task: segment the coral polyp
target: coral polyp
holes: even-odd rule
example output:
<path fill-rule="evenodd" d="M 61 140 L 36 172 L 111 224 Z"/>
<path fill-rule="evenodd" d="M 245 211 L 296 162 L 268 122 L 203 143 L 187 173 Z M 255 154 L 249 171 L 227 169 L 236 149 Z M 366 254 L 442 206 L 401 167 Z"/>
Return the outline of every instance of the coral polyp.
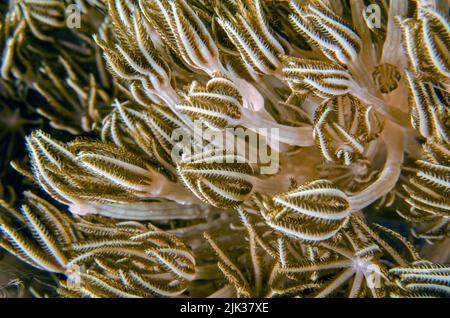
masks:
<path fill-rule="evenodd" d="M 449 235 L 450 197 L 450 54 L 449 4 L 443 0 L 225 0 L 12 0 L 0 6 L 0 43 L 2 50 L 0 96 L 1 181 L 0 188 L 0 247 L 34 270 L 48 276 L 45 284 L 32 279 L 20 281 L 21 295 L 73 297 L 351 297 L 450 297 Z M 13 182 L 10 167 L 16 168 Z"/>

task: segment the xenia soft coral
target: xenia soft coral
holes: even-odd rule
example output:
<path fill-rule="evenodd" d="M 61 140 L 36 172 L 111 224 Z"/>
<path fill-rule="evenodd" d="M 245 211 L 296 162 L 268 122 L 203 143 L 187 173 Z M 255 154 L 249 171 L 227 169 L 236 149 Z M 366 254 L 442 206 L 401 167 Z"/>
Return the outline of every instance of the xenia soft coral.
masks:
<path fill-rule="evenodd" d="M 450 32 L 445 1 L 375 0 L 376 16 L 369 15 L 365 1 L 292 0 L 288 1 L 235 0 L 225 1 L 183 0 L 82 0 L 82 22 L 90 27 L 77 33 L 76 44 L 52 31 L 65 32 L 54 1 L 24 1 L 12 1 L 3 25 L 10 39 L 5 42 L 2 76 L 27 85 L 41 93 L 49 103 L 42 114 L 51 121 L 52 127 L 89 135 L 65 143 L 39 129 L 26 138 L 31 170 L 16 162 L 14 166 L 58 202 L 69 207 L 72 216 L 29 192 L 20 213 L 4 202 L 0 244 L 36 268 L 66 274 L 71 264 L 84 264 L 91 269 L 82 273 L 83 288 L 75 290 L 69 280 L 61 280 L 59 291 L 62 296 L 112 297 L 157 296 L 313 296 L 384 297 L 449 296 L 448 267 L 422 259 L 429 247 L 416 248 L 400 234 L 386 227 L 367 221 L 381 218 L 373 208 L 383 208 L 388 218 L 409 224 L 413 237 L 448 247 L 450 201 L 449 138 Z M 53 46 L 65 72 L 45 71 L 58 90 L 42 89 L 46 77 L 21 68 L 30 49 L 23 43 L 23 36 Z M 265 176 L 263 159 L 252 161 L 238 150 L 269 154 L 279 168 Z M 71 55 L 70 46 L 81 52 L 92 51 L 90 63 Z M 193 137 L 185 149 L 172 137 L 185 134 Z M 261 136 L 257 143 L 250 137 L 240 138 L 238 130 Z M 15 224 L 29 229 L 31 237 L 14 230 Z M 199 136 L 198 125 L 213 132 Z M 373 275 L 378 275 L 377 286 L 373 286 Z M 63 110 L 65 97 L 71 107 Z M 72 119 L 65 126 L 63 117 Z M 267 132 L 277 129 L 275 137 Z M 79 100 L 70 97 L 73 90 Z"/>

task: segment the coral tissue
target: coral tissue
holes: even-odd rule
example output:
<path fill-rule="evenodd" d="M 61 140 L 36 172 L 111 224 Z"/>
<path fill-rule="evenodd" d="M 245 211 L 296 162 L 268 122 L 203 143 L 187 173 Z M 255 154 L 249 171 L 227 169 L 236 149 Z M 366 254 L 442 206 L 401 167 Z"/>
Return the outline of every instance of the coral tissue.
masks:
<path fill-rule="evenodd" d="M 449 236 L 450 196 L 450 34 L 447 0 L 221 0 L 8 0 L 0 4 L 0 47 L 2 54 L 0 73 L 0 260 L 0 266 L 13 266 L 11 262 L 25 262 L 0 291 L 7 296 L 21 295 L 79 297 L 450 297 Z"/>

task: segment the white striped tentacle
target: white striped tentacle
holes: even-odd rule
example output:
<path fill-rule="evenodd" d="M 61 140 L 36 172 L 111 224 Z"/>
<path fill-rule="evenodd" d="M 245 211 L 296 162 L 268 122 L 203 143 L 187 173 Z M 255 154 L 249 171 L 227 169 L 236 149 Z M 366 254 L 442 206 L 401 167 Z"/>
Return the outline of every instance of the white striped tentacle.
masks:
<path fill-rule="evenodd" d="M 200 199 L 217 207 L 230 208 L 236 207 L 248 198 L 252 191 L 253 187 L 251 176 L 254 174 L 253 169 L 246 159 L 238 155 L 222 150 L 213 149 L 213 150 L 200 153 L 189 156 L 185 155 L 180 162 L 177 163 L 177 170 L 179 175 L 185 186 L 189 189 Z"/>
<path fill-rule="evenodd" d="M 353 28 L 332 12 L 333 11 L 321 3 L 310 4 L 302 7 L 295 0 L 289 2 L 294 12 L 288 17 L 295 29 L 314 45 L 318 47 L 327 57 L 336 62 L 347 65 L 356 60 L 361 49 L 362 42 L 359 36 Z"/>
<path fill-rule="evenodd" d="M 367 145 L 378 137 L 382 130 L 382 123 L 379 117 L 357 97 L 348 94 L 341 96 L 336 96 L 326 101 L 316 109 L 314 117 L 314 136 L 317 145 L 321 150 L 323 155 L 327 161 L 335 161 L 342 162 L 346 165 L 351 165 L 354 160 L 365 158 L 365 150 Z"/>
<path fill-rule="evenodd" d="M 195 121 L 200 121 L 209 128 L 215 131 L 222 131 L 229 127 L 234 127 L 240 125 L 244 126 L 257 133 L 262 135 L 274 149 L 278 149 L 277 143 L 283 143 L 300 146 L 312 146 L 313 142 L 312 137 L 312 127 L 308 124 L 302 127 L 293 127 L 280 124 L 275 121 L 268 112 L 263 109 L 255 111 L 245 108 L 245 99 L 241 92 L 245 87 L 240 88 L 235 82 L 224 77 L 216 77 L 208 81 L 207 86 L 200 86 L 197 82 L 192 83 L 184 99 L 185 102 L 176 106 L 177 110 L 188 116 Z M 272 129 L 278 129 L 278 134 L 272 134 Z"/>
<path fill-rule="evenodd" d="M 270 199 L 266 199 L 265 203 L 266 207 L 260 211 L 268 225 L 283 234 L 303 241 L 316 243 L 334 237 L 345 224 L 350 213 L 348 199 L 346 194 L 334 186 L 333 183 L 327 180 L 317 180 L 298 187 L 286 193 L 279 194 Z"/>
<path fill-rule="evenodd" d="M 446 79 L 450 78 L 450 64 L 449 60 L 450 56 L 450 34 L 449 19 L 444 16 L 445 15 L 432 8 L 428 7 L 421 7 L 419 10 L 419 23 L 421 24 L 422 38 L 421 44 L 423 45 L 423 49 L 433 68 L 439 75 Z"/>
<path fill-rule="evenodd" d="M 277 38 L 275 33 L 268 24 L 263 8 L 263 3 L 258 0 L 250 1 L 237 12 L 230 10 L 224 5 L 218 10 L 216 20 L 238 51 L 244 62 L 255 74 L 278 74 L 281 64 L 278 56 L 285 53 L 284 49 Z"/>
<path fill-rule="evenodd" d="M 219 52 L 207 26 L 198 15 L 196 10 L 202 10 L 198 8 L 195 9 L 188 5 L 185 0 L 175 0 L 167 1 L 153 0 L 151 1 L 139 1 L 139 5 L 148 22 L 155 28 L 166 45 L 170 47 L 186 64 L 193 68 L 202 70 L 209 74 L 213 74 L 224 70 L 219 59 Z"/>
<path fill-rule="evenodd" d="M 448 109 L 447 101 L 450 96 L 450 94 L 443 89 L 435 86 L 431 83 L 425 81 L 421 78 L 409 72 L 406 72 L 406 76 L 410 92 L 409 99 L 410 114 L 412 125 L 423 137 L 427 138 L 434 137 L 447 143 L 450 139 L 448 130 L 444 122 L 446 120 Z"/>

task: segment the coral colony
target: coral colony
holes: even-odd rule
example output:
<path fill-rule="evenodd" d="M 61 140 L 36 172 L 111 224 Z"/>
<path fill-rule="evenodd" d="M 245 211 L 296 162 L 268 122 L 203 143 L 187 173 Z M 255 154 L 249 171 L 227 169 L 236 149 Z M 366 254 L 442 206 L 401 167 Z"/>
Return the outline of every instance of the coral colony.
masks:
<path fill-rule="evenodd" d="M 0 288 L 2 296 L 30 295 L 46 297 L 450 297 L 449 236 L 450 192 L 450 35 L 448 2 L 444 0 L 30 0 L 11 0 L 0 3 L 0 42 L 2 50 L 0 89 L 1 186 L 0 223 L 1 268 L 22 265 Z"/>

